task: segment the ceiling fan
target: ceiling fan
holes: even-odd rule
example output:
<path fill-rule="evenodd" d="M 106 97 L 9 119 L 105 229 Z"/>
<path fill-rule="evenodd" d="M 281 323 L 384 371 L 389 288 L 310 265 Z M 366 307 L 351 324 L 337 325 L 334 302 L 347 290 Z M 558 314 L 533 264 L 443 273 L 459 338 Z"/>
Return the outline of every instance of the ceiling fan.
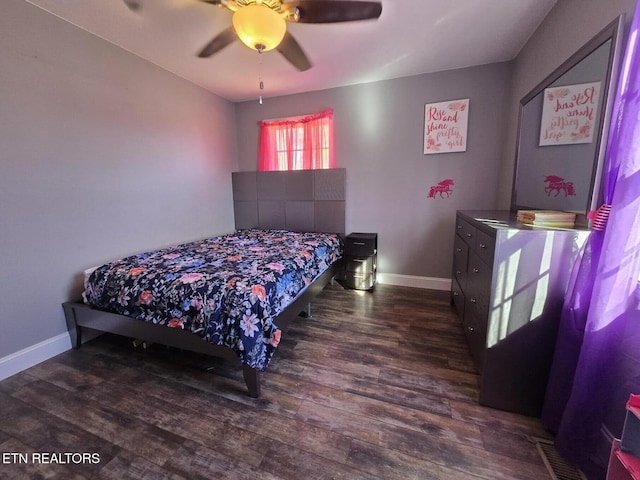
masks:
<path fill-rule="evenodd" d="M 333 23 L 377 19 L 382 13 L 382 4 L 376 1 L 318 0 L 297 0 L 286 2 L 282 0 L 198 0 L 202 2 L 225 8 L 233 12 L 232 26 L 215 36 L 197 55 L 202 58 L 210 57 L 238 39 L 248 47 L 260 53 L 275 49 L 299 71 L 308 70 L 312 65 L 303 49 L 286 28 L 286 23 Z M 141 5 L 139 0 L 123 0 L 130 10 L 139 10 Z"/>

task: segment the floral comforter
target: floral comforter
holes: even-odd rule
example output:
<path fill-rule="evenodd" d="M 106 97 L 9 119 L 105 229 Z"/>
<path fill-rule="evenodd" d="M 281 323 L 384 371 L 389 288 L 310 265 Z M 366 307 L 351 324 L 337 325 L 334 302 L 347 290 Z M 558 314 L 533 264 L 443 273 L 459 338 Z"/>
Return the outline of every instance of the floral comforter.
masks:
<path fill-rule="evenodd" d="M 169 327 L 187 330 L 214 344 L 227 346 L 236 351 L 243 363 L 262 371 L 266 369 L 282 335 L 273 319 L 308 285 L 342 255 L 342 243 L 338 235 L 318 233 L 300 233 L 272 230 L 248 230 L 131 256 L 99 267 L 85 277 L 84 302 L 97 308 Z"/>

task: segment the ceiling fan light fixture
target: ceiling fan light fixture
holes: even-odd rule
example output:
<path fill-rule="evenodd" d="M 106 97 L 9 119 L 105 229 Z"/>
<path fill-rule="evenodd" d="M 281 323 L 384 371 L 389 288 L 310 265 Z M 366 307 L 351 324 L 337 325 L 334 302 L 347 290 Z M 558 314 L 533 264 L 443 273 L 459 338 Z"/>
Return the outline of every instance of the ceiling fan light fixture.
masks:
<path fill-rule="evenodd" d="M 280 14 L 269 7 L 262 4 L 250 4 L 239 9 L 235 12 L 232 19 L 234 30 L 241 41 L 250 48 L 261 51 L 268 51 L 277 47 L 283 39 L 286 32 L 286 25 L 285 21 Z"/>

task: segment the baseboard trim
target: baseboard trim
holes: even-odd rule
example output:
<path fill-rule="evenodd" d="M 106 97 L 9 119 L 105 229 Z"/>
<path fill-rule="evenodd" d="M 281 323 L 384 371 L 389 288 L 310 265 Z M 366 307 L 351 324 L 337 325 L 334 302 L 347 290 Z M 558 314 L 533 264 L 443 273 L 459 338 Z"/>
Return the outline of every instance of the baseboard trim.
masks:
<path fill-rule="evenodd" d="M 0 358 L 0 381 L 66 351 L 72 348 L 69 334 L 66 332 L 2 358 Z M 377 273 L 377 283 L 384 284 L 447 291 L 451 289 L 451 279 L 405 275 L 401 274 Z M 90 340 L 87 337 L 85 341 Z"/>
<path fill-rule="evenodd" d="M 403 286 L 427 289 L 440 290 L 447 291 L 451 289 L 451 279 L 443 278 L 428 277 L 407 275 L 399 274 L 383 273 L 377 272 L 377 283 L 399 286 Z"/>
<path fill-rule="evenodd" d="M 0 380 L 3 380 L 13 375 L 29 368 L 72 348 L 69 334 L 66 332 L 33 345 L 7 356 L 0 358 Z"/>

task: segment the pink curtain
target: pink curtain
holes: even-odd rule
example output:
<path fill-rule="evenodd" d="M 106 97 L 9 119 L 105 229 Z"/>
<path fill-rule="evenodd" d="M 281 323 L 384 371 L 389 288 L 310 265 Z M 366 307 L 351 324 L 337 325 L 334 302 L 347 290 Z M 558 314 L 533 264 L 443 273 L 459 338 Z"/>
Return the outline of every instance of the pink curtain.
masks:
<path fill-rule="evenodd" d="M 336 164 L 334 151 L 333 110 L 329 109 L 319 113 L 301 117 L 259 122 L 260 127 L 260 138 L 258 167 L 259 171 L 335 168 Z"/>

